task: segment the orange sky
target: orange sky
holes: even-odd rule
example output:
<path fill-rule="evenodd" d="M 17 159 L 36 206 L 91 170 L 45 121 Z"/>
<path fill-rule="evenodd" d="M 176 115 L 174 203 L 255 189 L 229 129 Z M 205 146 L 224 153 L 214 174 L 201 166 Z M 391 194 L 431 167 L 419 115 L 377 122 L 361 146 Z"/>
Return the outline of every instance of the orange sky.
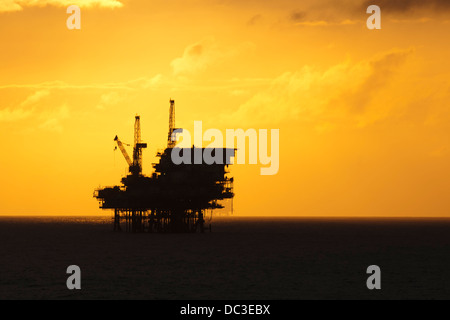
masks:
<path fill-rule="evenodd" d="M 450 81 L 450 42 L 450 5 L 445 1 L 402 1 L 328 0 L 282 1 L 194 0 L 149 1 L 139 0 L 42 0 L 0 0 L 0 136 L 2 141 L 0 211 L 1 215 L 83 215 L 104 214 L 91 194 L 96 187 L 117 184 L 128 168 L 121 154 L 113 151 L 116 133 L 124 142 L 132 142 L 134 115 L 141 114 L 142 139 L 150 145 L 144 153 L 144 172 L 150 175 L 156 151 L 164 147 L 167 135 L 169 98 L 176 99 L 177 126 L 192 130 L 194 120 L 203 120 L 203 128 L 280 129 L 280 170 L 277 176 L 260 176 L 259 165 L 238 165 L 231 168 L 235 179 L 235 207 L 237 215 L 312 216 L 447 216 L 450 212 Z M 366 9 L 369 4 L 379 4 L 382 11 L 382 30 L 371 31 L 366 28 Z M 81 5 L 82 30 L 68 30 L 66 8 L 71 4 Z"/>

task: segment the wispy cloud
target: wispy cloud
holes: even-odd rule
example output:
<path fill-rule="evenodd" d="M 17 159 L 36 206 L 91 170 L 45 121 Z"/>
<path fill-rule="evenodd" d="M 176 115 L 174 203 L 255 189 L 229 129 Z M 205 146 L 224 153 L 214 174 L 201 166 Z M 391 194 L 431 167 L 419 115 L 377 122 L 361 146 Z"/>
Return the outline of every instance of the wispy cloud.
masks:
<path fill-rule="evenodd" d="M 220 52 L 214 38 L 208 38 L 196 43 L 191 45 L 186 48 L 182 56 L 174 59 L 171 63 L 172 68 L 175 75 L 191 75 L 195 73 L 199 72 L 205 69 L 220 57 Z"/>
<path fill-rule="evenodd" d="M 0 87 L 3 90 L 9 90 L 22 89 L 26 92 L 33 91 L 28 96 L 24 97 L 22 101 L 13 105 L 4 107 L 0 106 L 0 122 L 30 121 L 29 131 L 33 131 L 37 129 L 61 133 L 64 128 L 64 120 L 70 118 L 70 109 L 68 105 L 64 100 L 70 95 L 75 97 L 79 94 L 85 94 L 86 91 L 100 95 L 100 100 L 96 108 L 102 110 L 115 105 L 126 99 L 128 91 L 135 92 L 141 90 L 155 90 L 162 84 L 162 76 L 159 74 L 153 77 L 143 77 L 119 83 L 96 84 L 86 85 L 74 85 L 59 81 L 54 81 L 35 84 L 4 85 Z"/>
<path fill-rule="evenodd" d="M 52 107 L 53 103 L 49 103 L 49 99 L 51 92 L 47 90 L 38 90 L 27 97 L 20 103 L 12 107 L 8 107 L 4 109 L 0 110 L 0 122 L 11 122 L 32 120 L 33 125 L 28 128 L 30 130 L 40 129 L 55 132 L 62 132 L 63 128 L 62 121 L 69 118 L 69 108 L 67 104 L 63 104 L 59 107 Z"/>
<path fill-rule="evenodd" d="M 53 81 L 45 82 L 34 84 L 15 84 L 1 85 L 0 89 L 39 89 L 44 90 L 59 89 L 63 90 L 68 89 L 78 89 L 82 90 L 87 89 L 120 90 L 128 90 L 147 89 L 156 88 L 161 82 L 162 78 L 163 77 L 159 74 L 153 77 L 143 77 L 127 81 L 114 83 L 104 83 L 81 85 L 75 85 L 61 81 Z"/>
<path fill-rule="evenodd" d="M 294 23 L 294 25 L 298 26 L 313 27 L 321 27 L 336 26 L 353 25 L 359 23 L 363 20 L 354 20 L 346 19 L 346 20 L 335 22 L 328 21 L 322 20 L 318 20 L 302 21 Z"/>
<path fill-rule="evenodd" d="M 100 7 L 103 8 L 118 8 L 123 7 L 123 3 L 118 0 L 0 0 L 0 12 L 7 12 L 20 11 L 27 7 L 44 7 L 49 5 L 54 6 L 63 7 L 67 7 L 71 5 L 77 5 L 82 8 Z"/>
<path fill-rule="evenodd" d="M 312 67 L 306 66 L 296 72 L 287 72 L 272 81 L 270 87 L 257 93 L 243 104 L 234 113 L 221 115 L 222 122 L 231 123 L 244 123 L 248 125 L 277 125 L 284 121 L 297 120 L 318 124 L 318 128 L 329 123 L 349 122 L 356 126 L 365 126 L 388 116 L 395 106 L 391 103 L 384 103 L 384 100 L 391 100 L 386 92 L 384 87 L 389 85 L 389 81 L 404 63 L 406 59 L 412 52 L 411 50 L 396 50 L 370 60 L 357 62 L 347 61 L 322 71 Z"/>
<path fill-rule="evenodd" d="M 289 22 L 292 25 L 306 27 L 322 27 L 339 26 L 352 25 L 363 22 L 363 18 L 365 17 L 365 10 L 359 12 L 359 16 L 354 15 L 354 3 L 348 2 L 344 2 L 337 6 L 331 3 L 327 0 L 319 0 L 317 1 L 303 4 L 303 8 L 291 10 L 287 15 L 284 20 Z"/>
<path fill-rule="evenodd" d="M 122 95 L 120 95 L 117 91 L 113 91 L 104 94 L 100 97 L 100 101 L 98 105 L 96 107 L 97 109 L 104 110 L 108 108 L 109 106 L 113 106 L 117 105 L 120 101 L 124 100 L 126 98 Z"/>
<path fill-rule="evenodd" d="M 50 95 L 50 91 L 46 90 L 41 90 L 37 91 L 25 99 L 20 105 L 20 107 L 25 107 L 36 104 L 44 98 Z"/>
<path fill-rule="evenodd" d="M 21 5 L 20 5 L 14 0 L 3 0 L 1 1 L 0 2 L 0 12 L 9 12 L 20 11 L 23 9 Z"/>
<path fill-rule="evenodd" d="M 430 10 L 439 12 L 444 11 L 450 10 L 450 1 L 446 0 L 425 0 L 427 1 L 419 0 L 377 0 L 376 4 L 388 12 L 395 12 L 396 14 L 400 13 L 407 14 L 411 11 L 416 10 Z M 370 5 L 375 4 L 373 0 L 362 0 L 362 7 L 366 8 Z"/>
<path fill-rule="evenodd" d="M 248 26 L 252 26 L 255 25 L 263 19 L 263 16 L 261 14 L 257 14 L 253 16 L 248 20 L 247 24 Z"/>
<path fill-rule="evenodd" d="M 60 133 L 63 131 L 63 120 L 68 119 L 70 115 L 70 111 L 68 105 L 64 104 L 56 109 L 52 110 L 48 110 L 41 113 L 38 117 L 40 123 L 38 127 L 43 130 Z"/>
<path fill-rule="evenodd" d="M 7 109 L 0 110 L 0 122 L 12 122 L 24 119 L 29 117 L 32 115 L 33 111 L 32 109 L 14 108 L 5 108 Z"/>
<path fill-rule="evenodd" d="M 33 115 L 35 111 L 35 107 L 45 98 L 49 96 L 50 92 L 46 90 L 40 90 L 35 92 L 29 96 L 22 102 L 17 106 L 13 108 L 12 107 L 8 107 L 4 109 L 0 110 L 0 122 L 12 122 L 22 120 L 28 118 Z"/>
<path fill-rule="evenodd" d="M 446 0 L 380 0 L 375 2 L 371 0 L 341 0 L 337 6 L 335 0 L 315 0 L 296 5 L 302 7 L 289 10 L 283 20 L 297 26 L 310 27 L 330 27 L 352 25 L 358 23 L 364 23 L 367 18 L 366 9 L 371 5 L 375 4 L 381 7 L 383 17 L 387 17 L 392 21 L 397 23 L 410 22 L 426 22 L 432 20 L 434 16 L 450 12 L 450 1 Z"/>
<path fill-rule="evenodd" d="M 181 57 L 178 57 L 172 60 L 171 65 L 174 76 L 187 77 L 201 73 L 213 65 L 217 65 L 238 54 L 252 47 L 252 43 L 248 42 L 246 43 L 242 43 L 232 47 L 226 47 L 222 46 L 216 41 L 214 37 L 209 37 L 186 47 Z"/>

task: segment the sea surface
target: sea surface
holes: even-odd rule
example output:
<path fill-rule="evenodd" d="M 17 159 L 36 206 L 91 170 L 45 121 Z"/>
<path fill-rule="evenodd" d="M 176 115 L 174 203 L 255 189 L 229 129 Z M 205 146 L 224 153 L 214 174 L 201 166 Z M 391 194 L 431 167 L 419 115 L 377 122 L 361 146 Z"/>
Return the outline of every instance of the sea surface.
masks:
<path fill-rule="evenodd" d="M 450 299 L 450 219 L 318 219 L 296 218 L 213 218 L 212 232 L 203 234 L 146 234 L 116 233 L 112 231 L 112 221 L 109 217 L 0 217 L 0 299 L 224 299 L 228 300 L 257 299 L 295 300 L 302 299 Z M 71 291 L 66 288 L 66 268 L 72 264 L 81 267 L 81 290 Z M 366 282 L 369 276 L 366 272 L 369 265 L 378 265 L 381 269 L 381 290 L 368 290 Z"/>

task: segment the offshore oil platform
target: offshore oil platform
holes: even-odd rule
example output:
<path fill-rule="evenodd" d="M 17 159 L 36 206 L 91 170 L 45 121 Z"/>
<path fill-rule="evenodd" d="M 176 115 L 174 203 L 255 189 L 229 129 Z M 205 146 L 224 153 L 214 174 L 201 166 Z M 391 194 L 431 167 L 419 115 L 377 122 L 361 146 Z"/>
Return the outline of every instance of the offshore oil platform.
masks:
<path fill-rule="evenodd" d="M 121 151 L 129 167 L 129 174 L 121 180 L 122 184 L 118 186 L 102 188 L 94 191 L 94 197 L 99 200 L 101 209 L 114 209 L 113 221 L 114 231 L 121 231 L 124 222 L 126 232 L 141 232 L 178 233 L 205 232 L 205 216 L 206 210 L 222 209 L 221 200 L 233 198 L 233 178 L 228 177 L 228 167 L 231 163 L 229 155 L 235 156 L 235 149 L 221 148 L 202 148 L 202 152 L 206 151 L 213 155 L 223 155 L 223 161 L 217 161 L 212 164 L 205 163 L 202 156 L 202 162 L 194 165 L 194 155 L 200 148 L 179 148 L 175 150 L 181 154 L 190 154 L 192 158 L 190 164 L 175 164 L 172 160 L 172 152 L 176 147 L 175 134 L 183 129 L 175 129 L 175 101 L 170 99 L 169 122 L 169 129 L 166 150 L 157 153 L 158 163 L 153 164 L 154 171 L 150 177 L 146 176 L 142 173 L 142 152 L 148 145 L 141 141 L 140 116 L 135 116 L 133 155 L 131 159 L 120 139 L 116 136 L 114 140 Z"/>

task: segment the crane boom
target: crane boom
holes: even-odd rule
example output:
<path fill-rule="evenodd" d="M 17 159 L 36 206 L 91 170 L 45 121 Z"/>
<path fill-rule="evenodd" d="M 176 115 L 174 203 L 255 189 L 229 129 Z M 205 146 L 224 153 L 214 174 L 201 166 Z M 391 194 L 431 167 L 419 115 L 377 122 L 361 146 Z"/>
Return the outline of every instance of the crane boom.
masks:
<path fill-rule="evenodd" d="M 115 142 L 116 140 L 117 144 L 129 166 L 132 166 L 133 164 L 133 163 L 130 158 L 126 150 L 123 145 L 123 144 L 118 137 L 117 135 L 114 140 Z"/>

